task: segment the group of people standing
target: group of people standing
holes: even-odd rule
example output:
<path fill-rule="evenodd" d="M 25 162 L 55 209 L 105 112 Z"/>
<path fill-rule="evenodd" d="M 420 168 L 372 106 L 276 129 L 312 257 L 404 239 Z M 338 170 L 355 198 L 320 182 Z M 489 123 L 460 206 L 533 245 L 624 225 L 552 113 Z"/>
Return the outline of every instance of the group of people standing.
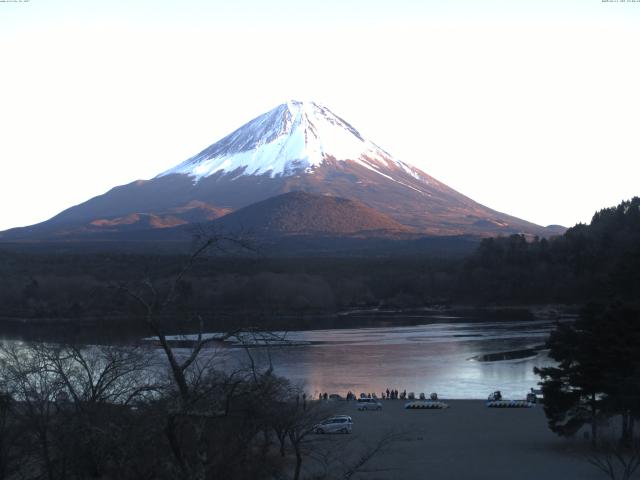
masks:
<path fill-rule="evenodd" d="M 385 399 L 405 399 L 406 397 L 406 390 L 402 391 L 404 392 L 399 393 L 397 389 L 393 389 L 389 390 L 387 387 L 386 392 L 382 392 L 382 398 Z"/>
<path fill-rule="evenodd" d="M 407 394 L 406 390 L 400 392 L 396 389 L 387 389 L 381 393 L 381 398 L 384 399 L 402 399 L 402 400 L 407 398 Z M 356 400 L 358 398 L 354 392 L 348 391 L 346 398 L 347 401 Z M 359 398 L 378 398 L 375 393 L 361 393 Z M 323 398 L 322 393 L 320 396 L 321 400 Z"/>

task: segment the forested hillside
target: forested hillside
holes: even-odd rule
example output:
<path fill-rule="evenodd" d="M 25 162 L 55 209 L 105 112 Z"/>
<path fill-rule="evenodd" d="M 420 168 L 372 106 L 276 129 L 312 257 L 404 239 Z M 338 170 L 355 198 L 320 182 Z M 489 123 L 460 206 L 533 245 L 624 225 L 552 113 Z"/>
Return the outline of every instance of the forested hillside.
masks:
<path fill-rule="evenodd" d="M 468 275 L 466 294 L 471 297 L 500 302 L 516 301 L 527 302 L 570 302 L 581 303 L 593 300 L 604 299 L 633 300 L 640 297 L 640 198 L 635 197 L 614 207 L 604 209 L 596 213 L 589 225 L 578 224 L 561 236 L 529 242 L 522 236 L 515 236 L 483 240 L 476 252 L 465 264 L 464 268 Z"/>
<path fill-rule="evenodd" d="M 580 304 L 600 300 L 635 301 L 640 295 L 640 198 L 636 198 L 597 212 L 590 225 L 578 224 L 559 237 L 532 240 L 520 235 L 483 240 L 475 252 L 466 258 L 418 255 L 386 257 L 310 258 L 266 257 L 251 253 L 242 257 L 208 256 L 201 259 L 180 283 L 180 304 L 211 318 L 225 314 L 236 320 L 246 315 L 255 318 L 284 314 L 295 315 L 334 313 L 342 309 L 368 307 L 412 308 L 434 305 L 470 305 L 479 306 L 544 304 L 549 303 Z M 99 319 L 107 322 L 114 318 L 126 320 L 131 308 L 114 286 L 123 282 L 134 282 L 147 278 L 169 282 L 185 261 L 185 256 L 152 254 L 96 253 L 30 253 L 5 250 L 0 252 L 0 317 L 7 318 L 85 321 Z"/>

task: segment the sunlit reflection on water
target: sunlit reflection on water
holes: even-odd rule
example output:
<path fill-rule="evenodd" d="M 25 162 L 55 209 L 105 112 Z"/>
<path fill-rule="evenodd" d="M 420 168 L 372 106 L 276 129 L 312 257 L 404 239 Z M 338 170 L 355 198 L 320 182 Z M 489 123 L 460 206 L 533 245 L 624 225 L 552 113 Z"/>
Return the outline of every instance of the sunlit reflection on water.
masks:
<path fill-rule="evenodd" d="M 295 342 L 311 342 L 307 345 L 275 347 L 269 349 L 251 348 L 251 353 L 263 366 L 270 357 L 275 373 L 286 377 L 303 386 L 310 396 L 322 392 L 346 394 L 347 391 L 376 393 L 379 397 L 386 388 L 426 393 L 437 392 L 441 398 L 486 398 L 490 392 L 500 389 L 507 398 L 523 398 L 531 387 L 536 387 L 538 379 L 533 372 L 533 366 L 548 366 L 551 362 L 543 351 L 526 359 L 489 362 L 470 360 L 479 355 L 530 348 L 543 344 L 554 324 L 549 321 L 441 323 L 404 327 L 396 327 L 306 331 L 288 333 L 287 338 Z M 232 349 L 236 361 L 242 361 L 245 353 L 242 349 Z"/>

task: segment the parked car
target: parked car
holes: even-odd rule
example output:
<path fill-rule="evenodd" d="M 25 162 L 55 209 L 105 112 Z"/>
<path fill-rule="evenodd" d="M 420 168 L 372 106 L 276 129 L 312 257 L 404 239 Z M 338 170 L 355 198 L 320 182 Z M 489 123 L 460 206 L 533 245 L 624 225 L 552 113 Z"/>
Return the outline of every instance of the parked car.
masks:
<path fill-rule="evenodd" d="M 365 410 L 382 410 L 382 405 L 377 399 L 371 398 L 361 398 L 357 400 L 357 409 L 362 411 Z"/>
<path fill-rule="evenodd" d="M 318 434 L 331 433 L 343 433 L 347 434 L 352 432 L 352 421 L 351 417 L 343 415 L 331 417 L 314 426 L 314 432 Z"/>
<path fill-rule="evenodd" d="M 352 417 L 348 415 L 335 415 L 331 417 L 330 418 L 330 419 L 334 419 L 343 418 L 347 420 L 349 422 L 347 423 L 353 424 Z"/>
<path fill-rule="evenodd" d="M 328 398 L 330 400 L 338 401 L 343 400 L 343 397 L 341 395 L 337 394 L 330 394 Z"/>

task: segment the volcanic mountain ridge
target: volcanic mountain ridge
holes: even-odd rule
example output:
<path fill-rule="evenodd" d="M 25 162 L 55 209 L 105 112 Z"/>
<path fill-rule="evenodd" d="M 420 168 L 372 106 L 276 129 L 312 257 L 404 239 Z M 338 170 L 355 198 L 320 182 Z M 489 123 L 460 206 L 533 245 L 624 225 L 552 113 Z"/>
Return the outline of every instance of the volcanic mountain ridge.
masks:
<path fill-rule="evenodd" d="M 410 164 L 393 158 L 390 154 L 363 136 L 352 126 L 325 107 L 312 102 L 289 101 L 256 118 L 194 156 L 149 180 L 140 180 L 118 187 L 62 212 L 46 222 L 0 233 L 2 240 L 41 240 L 75 238 L 86 234 L 94 240 L 102 234 L 138 230 L 167 230 L 186 224 L 205 222 L 260 201 L 292 191 L 300 191 L 322 196 L 348 199 L 356 202 L 357 209 L 367 208 L 370 215 L 374 210 L 389 228 L 383 230 L 434 236 L 466 235 L 483 236 L 517 233 L 545 236 L 559 232 L 490 209 L 457 192 Z M 278 223 L 286 230 L 303 218 L 290 208 L 286 211 L 291 220 Z M 338 235 L 346 233 L 338 223 L 331 222 Z M 337 201 L 332 207 L 323 203 L 323 208 L 340 208 Z"/>

